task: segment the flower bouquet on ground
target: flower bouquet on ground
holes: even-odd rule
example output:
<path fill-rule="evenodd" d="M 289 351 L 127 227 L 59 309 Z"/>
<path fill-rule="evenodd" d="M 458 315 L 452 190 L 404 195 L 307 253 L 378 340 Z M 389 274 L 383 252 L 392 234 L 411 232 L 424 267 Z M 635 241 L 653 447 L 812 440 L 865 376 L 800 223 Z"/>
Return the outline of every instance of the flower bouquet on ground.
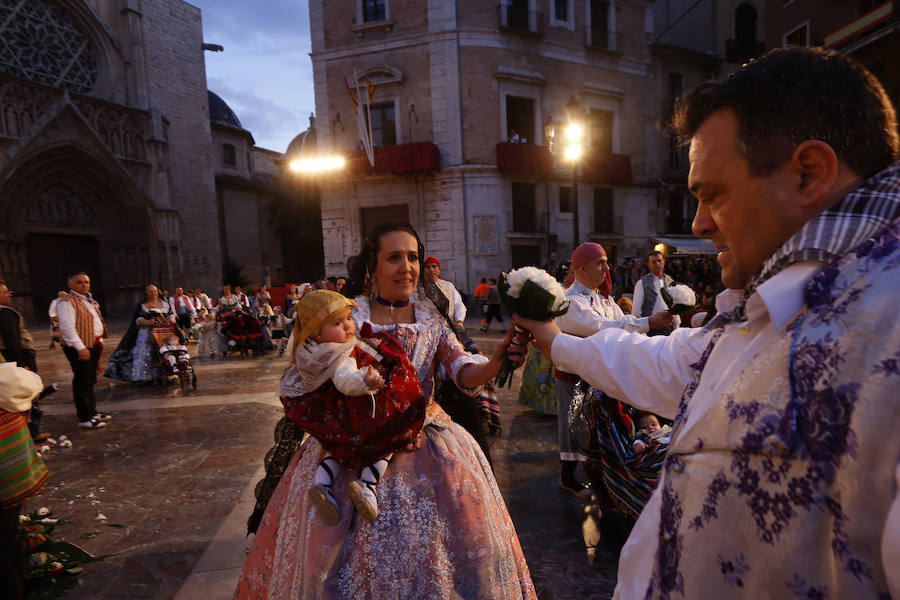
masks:
<path fill-rule="evenodd" d="M 661 289 L 661 295 L 670 312 L 677 315 L 682 315 L 690 312 L 694 310 L 697 302 L 694 291 L 687 285 L 674 283 L 667 287 L 663 286 Z"/>
<path fill-rule="evenodd" d="M 565 296 L 565 291 L 555 278 L 543 270 L 535 267 L 524 267 L 500 275 L 498 289 L 504 309 L 510 315 L 515 314 L 533 320 L 546 321 L 564 314 L 568 309 L 568 303 Z M 519 366 L 506 356 L 495 381 L 498 387 L 511 386 L 513 371 Z M 517 337 L 528 333 L 517 326 L 515 329 Z"/>
<path fill-rule="evenodd" d="M 78 586 L 83 569 L 82 564 L 103 560 L 106 556 L 96 556 L 69 542 L 55 540 L 50 537 L 56 526 L 66 523 L 65 519 L 55 518 L 50 510 L 45 507 L 26 515 L 20 515 L 17 530 L 17 535 L 26 567 L 26 594 L 29 599 L 55 598 L 64 594 L 66 590 Z"/>

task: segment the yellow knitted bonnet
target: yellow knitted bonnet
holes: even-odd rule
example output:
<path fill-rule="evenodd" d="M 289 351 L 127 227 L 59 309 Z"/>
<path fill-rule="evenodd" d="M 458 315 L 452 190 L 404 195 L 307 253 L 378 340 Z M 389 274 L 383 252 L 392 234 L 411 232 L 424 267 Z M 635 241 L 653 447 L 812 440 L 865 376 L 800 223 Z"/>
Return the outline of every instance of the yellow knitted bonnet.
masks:
<path fill-rule="evenodd" d="M 355 301 L 333 291 L 327 290 L 315 290 L 303 296 L 297 303 L 295 307 L 296 320 L 295 327 L 295 345 L 302 345 L 308 337 L 316 333 L 334 317 L 344 310 L 358 307 Z"/>

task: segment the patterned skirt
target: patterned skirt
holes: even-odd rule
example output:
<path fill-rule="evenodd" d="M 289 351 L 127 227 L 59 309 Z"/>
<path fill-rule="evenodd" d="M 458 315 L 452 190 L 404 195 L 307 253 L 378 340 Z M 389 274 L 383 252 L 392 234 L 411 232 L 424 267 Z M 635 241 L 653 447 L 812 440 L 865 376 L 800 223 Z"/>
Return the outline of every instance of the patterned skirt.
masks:
<path fill-rule="evenodd" d="M 296 598 L 319 599 L 397 598 L 522 600 L 537 598 L 514 527 L 486 459 L 473 438 L 452 421 L 445 429 L 426 426 L 424 442 L 417 451 L 396 453 L 377 490 L 380 516 L 371 524 L 356 515 L 346 492 L 346 485 L 358 477 L 355 471 L 343 469 L 337 475 L 333 488 L 341 510 L 341 520 L 335 525 L 327 525 L 318 517 L 307 495 L 324 449 L 313 437 L 303 444 L 291 462 L 268 505 L 242 573 L 234 598 Z"/>
<path fill-rule="evenodd" d="M 34 447 L 24 414 L 0 411 L 0 507 L 7 508 L 20 504 L 28 498 L 36 494 L 45 486 L 49 472 Z"/>

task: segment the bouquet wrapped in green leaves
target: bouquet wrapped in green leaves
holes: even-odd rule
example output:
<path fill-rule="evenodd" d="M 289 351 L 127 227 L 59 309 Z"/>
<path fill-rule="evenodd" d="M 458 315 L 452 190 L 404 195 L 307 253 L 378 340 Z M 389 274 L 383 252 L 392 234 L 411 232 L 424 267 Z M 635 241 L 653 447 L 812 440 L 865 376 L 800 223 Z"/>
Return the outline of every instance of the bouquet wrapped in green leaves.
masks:
<path fill-rule="evenodd" d="M 534 267 L 524 267 L 500 275 L 498 289 L 504 309 L 509 315 L 516 314 L 531 320 L 546 321 L 564 314 L 568 309 L 568 304 L 563 287 L 547 271 Z M 506 357 L 495 380 L 497 386 L 511 385 L 513 372 L 518 365 Z M 527 335 L 526 331 L 516 326 L 516 336 Z"/>
<path fill-rule="evenodd" d="M 678 315 L 685 314 L 695 309 L 696 303 L 696 297 L 694 291 L 687 285 L 674 283 L 668 287 L 664 286 L 661 289 L 661 295 L 668 308 L 671 313 Z"/>

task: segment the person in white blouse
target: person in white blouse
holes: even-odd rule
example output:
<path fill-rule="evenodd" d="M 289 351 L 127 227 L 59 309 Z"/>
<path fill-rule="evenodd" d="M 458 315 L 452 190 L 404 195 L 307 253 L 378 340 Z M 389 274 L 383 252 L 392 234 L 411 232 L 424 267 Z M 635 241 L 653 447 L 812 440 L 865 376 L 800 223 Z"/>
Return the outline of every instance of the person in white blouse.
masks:
<path fill-rule="evenodd" d="M 453 284 L 446 280 L 440 278 L 441 268 L 440 262 L 435 256 L 428 256 L 424 262 L 424 278 L 428 281 L 437 285 L 450 302 L 451 306 L 450 316 L 459 327 L 464 327 L 467 310 L 460 294 Z"/>
<path fill-rule="evenodd" d="M 895 111 L 881 84 L 869 71 L 839 52 L 815 48 L 780 48 L 744 65 L 721 82 L 703 83 L 685 96 L 673 119 L 677 134 L 690 141 L 689 189 L 699 200 L 692 231 L 715 242 L 725 290 L 716 299 L 717 315 L 703 328 L 680 328 L 668 336 L 649 337 L 611 328 L 584 339 L 563 334 L 554 322 L 540 323 L 516 317 L 515 322 L 532 332 L 536 345 L 557 364 L 584 375 L 592 385 L 639 408 L 674 419 L 672 439 L 657 486 L 621 552 L 615 598 L 900 598 L 900 436 L 882 434 L 900 427 L 897 397 L 900 326 L 896 314 L 900 268 L 900 148 Z"/>
<path fill-rule="evenodd" d="M 567 312 L 556 319 L 557 326 L 568 334 L 580 337 L 588 337 L 601 330 L 609 328 L 617 328 L 638 333 L 646 333 L 653 327 L 664 327 L 672 322 L 672 316 L 666 309 L 648 317 L 639 318 L 631 315 L 625 315 L 610 295 L 612 287 L 607 255 L 602 245 L 585 241 L 572 252 L 570 273 L 574 274 L 575 281 L 565 294 L 570 303 Z M 578 372 L 557 367 L 554 371 L 556 382 L 557 408 L 561 469 L 559 487 L 580 497 L 587 497 L 590 491 L 574 476 L 578 463 L 586 460 L 571 432 L 569 416 L 571 404 L 576 393 L 585 394 L 589 386 Z"/>
<path fill-rule="evenodd" d="M 647 264 L 650 272 L 646 274 L 637 281 L 634 289 L 632 315 L 639 317 L 645 317 L 667 309 L 667 307 L 660 293 L 660 289 L 673 283 L 672 277 L 664 273 L 665 257 L 661 252 L 654 250 L 648 257 Z M 680 327 L 680 317 L 676 314 L 670 327 L 651 328 L 649 335 L 668 335 L 674 329 Z"/>

